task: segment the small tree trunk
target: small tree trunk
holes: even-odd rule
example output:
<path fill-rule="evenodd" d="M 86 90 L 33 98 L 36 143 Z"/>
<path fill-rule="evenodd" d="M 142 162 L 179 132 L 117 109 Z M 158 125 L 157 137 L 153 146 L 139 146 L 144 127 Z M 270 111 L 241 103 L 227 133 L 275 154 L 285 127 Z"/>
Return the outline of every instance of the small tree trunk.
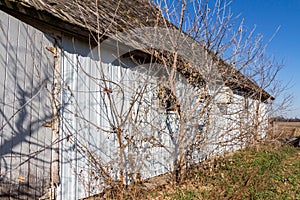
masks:
<path fill-rule="evenodd" d="M 119 185 L 119 198 L 120 200 L 123 199 L 124 180 L 124 175 L 123 158 L 123 147 L 121 135 L 122 132 L 120 127 L 118 127 L 117 131 L 117 135 L 119 146 L 119 160 L 120 158 L 119 165 L 120 172 Z"/>

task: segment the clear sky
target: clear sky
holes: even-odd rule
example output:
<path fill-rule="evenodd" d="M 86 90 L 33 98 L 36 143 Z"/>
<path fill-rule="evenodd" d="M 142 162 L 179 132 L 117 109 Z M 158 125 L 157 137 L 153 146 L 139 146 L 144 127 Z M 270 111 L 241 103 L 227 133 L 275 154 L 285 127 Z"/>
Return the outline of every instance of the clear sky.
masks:
<path fill-rule="evenodd" d="M 231 7 L 232 11 L 235 16 L 241 14 L 240 18 L 244 18 L 245 25 L 249 28 L 253 28 L 256 24 L 256 33 L 260 33 L 264 35 L 265 41 L 268 41 L 276 31 L 278 27 L 281 27 L 269 45 L 267 51 L 270 54 L 275 56 L 278 61 L 283 60 L 285 65 L 284 69 L 280 72 L 279 77 L 285 85 L 289 83 L 290 88 L 288 92 L 293 94 L 294 98 L 293 104 L 290 110 L 284 116 L 291 117 L 300 117 L 300 0 L 233 0 Z"/>

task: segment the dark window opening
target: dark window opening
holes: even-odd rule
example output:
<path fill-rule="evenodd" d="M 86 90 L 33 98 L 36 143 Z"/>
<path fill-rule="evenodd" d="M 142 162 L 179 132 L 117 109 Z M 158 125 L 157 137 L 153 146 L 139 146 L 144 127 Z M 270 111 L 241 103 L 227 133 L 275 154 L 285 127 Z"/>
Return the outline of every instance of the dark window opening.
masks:
<path fill-rule="evenodd" d="M 247 111 L 249 108 L 249 102 L 248 98 L 245 98 L 245 106 L 244 106 Z"/>
<path fill-rule="evenodd" d="M 160 84 L 158 86 L 158 97 L 160 105 L 160 107 L 164 108 L 167 111 L 179 111 L 179 105 L 178 105 L 176 96 L 172 90 L 168 87 L 164 85 Z"/>
<path fill-rule="evenodd" d="M 222 104 L 217 104 L 219 110 L 223 115 L 227 115 L 228 113 L 228 106 L 229 105 L 225 104 L 220 103 Z"/>

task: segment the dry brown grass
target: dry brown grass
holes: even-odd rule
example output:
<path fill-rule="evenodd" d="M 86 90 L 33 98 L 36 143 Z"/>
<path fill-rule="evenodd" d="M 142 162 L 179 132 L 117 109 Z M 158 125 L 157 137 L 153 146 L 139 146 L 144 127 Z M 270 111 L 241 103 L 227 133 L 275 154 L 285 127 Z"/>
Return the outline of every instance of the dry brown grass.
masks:
<path fill-rule="evenodd" d="M 300 149 L 288 146 L 284 146 L 275 148 L 272 146 L 264 146 L 258 150 L 254 149 L 243 150 L 225 158 L 221 158 L 216 161 L 210 161 L 215 164 L 204 163 L 195 168 L 190 170 L 183 182 L 178 185 L 168 185 L 162 188 L 148 192 L 143 197 L 143 199 L 231 199 L 300 199 Z"/>
<path fill-rule="evenodd" d="M 196 165 L 190 169 L 186 170 L 185 175 L 181 183 L 177 184 L 172 177 L 172 173 L 153 178 L 127 187 L 124 193 L 124 199 L 173 199 L 185 200 L 214 199 L 280 199 L 300 199 L 300 148 L 296 148 L 291 146 L 263 146 L 259 148 L 249 148 L 224 157 L 215 158 Z M 99 195 L 88 199 L 118 199 L 118 191 L 116 189 L 105 192 L 107 193 Z"/>

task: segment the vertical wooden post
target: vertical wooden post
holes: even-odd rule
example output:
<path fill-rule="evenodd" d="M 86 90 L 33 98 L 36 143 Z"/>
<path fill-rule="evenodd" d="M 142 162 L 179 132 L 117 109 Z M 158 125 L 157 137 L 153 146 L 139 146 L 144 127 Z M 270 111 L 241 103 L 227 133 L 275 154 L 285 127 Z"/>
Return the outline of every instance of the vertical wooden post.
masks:
<path fill-rule="evenodd" d="M 51 127 L 52 131 L 51 148 L 51 162 L 50 177 L 51 187 L 49 191 L 49 199 L 56 199 L 56 191 L 55 191 L 60 181 L 59 172 L 59 137 L 60 123 L 61 91 L 61 72 L 59 62 L 60 49 L 55 43 L 54 47 L 46 47 L 46 49 L 50 51 L 53 55 L 54 58 L 53 71 L 52 89 L 51 93 L 52 99 L 51 104 L 52 112 Z"/>
<path fill-rule="evenodd" d="M 51 180 L 53 185 L 51 186 L 56 186 L 58 185 L 60 180 L 59 177 L 59 140 L 60 118 L 60 110 L 61 104 L 60 106 L 61 98 L 61 72 L 59 62 L 60 49 L 56 45 L 55 48 L 54 60 L 53 79 L 53 84 L 52 93 L 53 97 L 52 104 L 52 119 L 53 123 L 52 132 L 52 140 L 53 144 L 52 153 L 52 169 L 51 176 L 52 176 Z"/>

